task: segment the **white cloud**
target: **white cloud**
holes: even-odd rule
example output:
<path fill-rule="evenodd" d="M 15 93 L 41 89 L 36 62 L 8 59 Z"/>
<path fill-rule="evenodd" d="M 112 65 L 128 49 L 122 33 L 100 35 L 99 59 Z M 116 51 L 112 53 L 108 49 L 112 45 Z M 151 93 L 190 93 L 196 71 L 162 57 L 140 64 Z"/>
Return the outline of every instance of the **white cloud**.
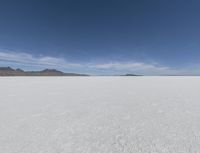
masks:
<path fill-rule="evenodd" d="M 122 63 L 118 62 L 114 62 L 110 63 L 99 64 L 92 66 L 91 64 L 91 68 L 92 67 L 103 69 L 109 69 L 124 70 L 138 70 L 153 69 L 165 70 L 169 68 L 167 67 L 161 67 L 150 64 L 135 62 Z"/>
<path fill-rule="evenodd" d="M 153 63 L 134 62 L 112 62 L 110 63 L 97 64 L 95 65 L 91 64 L 90 67 L 93 68 L 99 69 L 110 70 L 121 71 L 127 73 L 137 73 L 151 75 L 155 74 L 156 75 L 160 75 L 165 73 L 168 72 L 168 73 L 174 71 L 170 68 L 165 66 L 161 66 L 157 64 Z"/>
<path fill-rule="evenodd" d="M 8 62 L 19 63 L 27 65 L 36 65 L 51 66 L 60 67 L 64 67 L 75 66 L 73 67 L 82 66 L 79 64 L 75 64 L 67 62 L 65 59 L 52 57 L 47 56 L 37 57 L 34 56 L 30 54 L 25 53 L 9 52 L 4 52 L 0 51 L 0 61 L 4 61 Z"/>

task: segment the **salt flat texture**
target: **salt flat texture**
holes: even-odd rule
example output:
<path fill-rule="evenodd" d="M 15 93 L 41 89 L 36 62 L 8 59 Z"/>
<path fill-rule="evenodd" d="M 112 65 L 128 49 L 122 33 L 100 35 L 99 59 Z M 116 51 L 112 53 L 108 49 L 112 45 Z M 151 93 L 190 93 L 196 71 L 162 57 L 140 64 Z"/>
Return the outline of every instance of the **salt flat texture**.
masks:
<path fill-rule="evenodd" d="M 200 77 L 2 77 L 0 80 L 0 153 L 200 153 Z"/>

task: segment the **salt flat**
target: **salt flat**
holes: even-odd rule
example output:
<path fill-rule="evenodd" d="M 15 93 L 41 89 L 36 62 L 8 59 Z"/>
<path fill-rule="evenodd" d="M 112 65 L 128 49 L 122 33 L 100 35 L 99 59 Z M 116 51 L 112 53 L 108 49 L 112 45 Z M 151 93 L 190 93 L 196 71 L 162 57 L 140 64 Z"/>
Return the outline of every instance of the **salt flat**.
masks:
<path fill-rule="evenodd" d="M 0 77 L 0 153 L 195 153 L 200 152 L 200 77 Z"/>

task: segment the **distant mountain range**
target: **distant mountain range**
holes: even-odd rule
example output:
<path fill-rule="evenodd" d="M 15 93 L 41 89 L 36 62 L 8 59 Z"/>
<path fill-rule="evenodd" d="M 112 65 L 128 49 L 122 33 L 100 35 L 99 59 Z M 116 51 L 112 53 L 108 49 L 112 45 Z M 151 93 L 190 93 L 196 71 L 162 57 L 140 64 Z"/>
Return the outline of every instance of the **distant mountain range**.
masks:
<path fill-rule="evenodd" d="M 55 69 L 46 69 L 39 71 L 25 71 L 21 69 L 17 68 L 19 69 L 14 69 L 10 67 L 0 67 L 0 76 L 91 76 L 86 74 L 72 73 L 67 73 L 60 71 L 59 71 Z M 127 74 L 123 75 L 112 75 L 115 76 L 141 76 L 143 75 L 130 74 Z M 100 76 L 106 76 L 104 75 L 97 75 Z"/>
<path fill-rule="evenodd" d="M 0 76 L 89 76 L 85 74 L 71 73 L 65 73 L 61 71 L 59 71 L 55 69 L 47 69 L 40 71 L 25 71 L 21 69 L 14 69 L 10 67 L 0 67 Z"/>
<path fill-rule="evenodd" d="M 142 75 L 130 74 L 127 74 L 123 75 L 120 76 L 142 76 Z"/>

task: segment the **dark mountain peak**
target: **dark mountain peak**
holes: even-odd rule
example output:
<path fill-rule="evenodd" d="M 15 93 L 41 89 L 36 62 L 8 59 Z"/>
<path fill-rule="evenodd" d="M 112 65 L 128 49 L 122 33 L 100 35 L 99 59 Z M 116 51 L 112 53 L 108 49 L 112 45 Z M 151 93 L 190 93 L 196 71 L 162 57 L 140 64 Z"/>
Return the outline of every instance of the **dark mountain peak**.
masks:
<path fill-rule="evenodd" d="M 18 68 L 18 69 L 15 70 L 19 72 L 24 72 L 24 70 Z"/>
<path fill-rule="evenodd" d="M 55 69 L 47 69 L 43 70 L 39 72 L 41 74 L 39 75 L 50 76 L 63 76 L 64 74 L 64 73 Z"/>
<path fill-rule="evenodd" d="M 10 67 L 0 67 L 0 71 L 16 71 Z"/>
<path fill-rule="evenodd" d="M 45 69 L 40 72 L 53 72 L 56 73 L 54 72 L 60 73 L 64 73 L 55 69 Z"/>

